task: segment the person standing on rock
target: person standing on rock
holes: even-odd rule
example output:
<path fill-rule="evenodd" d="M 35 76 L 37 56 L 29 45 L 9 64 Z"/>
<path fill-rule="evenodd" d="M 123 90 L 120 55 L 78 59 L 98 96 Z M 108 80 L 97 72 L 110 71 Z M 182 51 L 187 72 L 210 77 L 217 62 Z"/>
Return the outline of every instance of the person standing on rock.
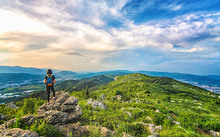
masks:
<path fill-rule="evenodd" d="M 55 78 L 52 74 L 52 71 L 53 70 L 49 69 L 48 68 L 47 73 L 49 75 L 45 76 L 44 83 L 46 85 L 47 95 L 48 103 L 50 100 L 50 90 L 52 90 L 53 94 L 53 99 L 55 99 L 55 92 L 54 87 L 53 87 L 56 82 Z"/>

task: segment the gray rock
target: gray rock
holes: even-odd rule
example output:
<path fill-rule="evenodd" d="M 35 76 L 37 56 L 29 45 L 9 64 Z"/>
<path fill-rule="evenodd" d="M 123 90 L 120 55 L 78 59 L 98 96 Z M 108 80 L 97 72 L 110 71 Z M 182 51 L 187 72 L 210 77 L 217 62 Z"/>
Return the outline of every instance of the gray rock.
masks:
<path fill-rule="evenodd" d="M 145 118 L 151 121 L 153 121 L 151 117 L 149 116 L 148 116 Z"/>
<path fill-rule="evenodd" d="M 62 104 L 65 105 L 77 105 L 78 103 L 78 99 L 76 97 L 72 96 L 71 96 Z"/>
<path fill-rule="evenodd" d="M 103 94 L 99 96 L 101 97 L 100 98 L 103 100 L 107 99 L 106 98 L 104 94 Z"/>
<path fill-rule="evenodd" d="M 158 132 L 162 130 L 162 126 L 160 125 L 158 126 L 156 126 L 156 131 Z"/>
<path fill-rule="evenodd" d="M 82 116 L 82 112 L 80 107 L 78 104 L 78 99 L 69 95 L 69 93 L 66 93 L 62 91 L 58 91 L 57 93 L 56 91 L 56 97 L 55 99 L 51 99 L 49 103 L 46 103 L 39 107 L 38 111 L 38 115 L 34 116 L 35 115 L 28 115 L 21 117 L 25 125 L 29 125 L 33 124 L 36 120 L 46 119 L 48 122 L 48 124 L 52 124 L 56 127 L 60 127 L 56 125 L 67 125 L 78 119 Z M 12 124 L 16 122 L 16 118 L 10 120 L 5 122 L 4 124 L 0 125 L 0 137 L 12 136 L 21 137 L 38 137 L 38 135 L 31 131 L 19 129 L 10 129 L 8 128 L 10 124 Z M 81 135 L 81 128 L 80 128 L 76 130 L 78 131 L 74 131 L 74 133 L 80 133 Z M 72 127 L 74 126 L 69 126 Z"/>
<path fill-rule="evenodd" d="M 209 131 L 210 136 L 215 137 L 219 137 L 220 136 L 220 132 L 216 132 L 212 130 Z"/>
<path fill-rule="evenodd" d="M 116 95 L 117 100 L 121 100 L 122 98 L 122 96 L 120 95 Z"/>
<path fill-rule="evenodd" d="M 56 97 L 58 98 L 54 100 L 49 101 L 51 102 L 50 103 L 46 103 L 39 108 L 38 110 L 38 114 L 45 114 L 45 118 L 49 121 L 49 123 L 54 125 L 55 124 L 59 124 L 57 123 L 63 124 L 68 123 L 72 121 L 77 119 L 82 116 L 82 112 L 78 104 L 78 100 L 76 97 L 70 96 L 69 97 L 69 93 L 66 93 L 62 91 L 58 91 Z"/>
<path fill-rule="evenodd" d="M 123 133 L 123 137 L 134 137 L 124 132 Z"/>
<path fill-rule="evenodd" d="M 0 137 L 39 137 L 39 136 L 36 132 L 27 130 L 25 130 L 17 128 L 12 128 L 14 129 L 3 129 L 5 130 L 0 129 Z"/>
<path fill-rule="evenodd" d="M 148 128 L 151 134 L 155 133 L 156 132 L 156 128 L 155 125 L 151 124 L 153 125 L 149 125 L 149 128 Z"/>
<path fill-rule="evenodd" d="M 68 123 L 68 113 L 63 112 L 54 110 L 52 110 L 45 112 L 46 121 L 47 120 L 49 124 L 54 124 L 52 125 L 57 124 L 59 123 L 62 124 Z"/>
<path fill-rule="evenodd" d="M 5 120 L 6 118 L 6 116 L 5 115 L 0 113 L 0 120 Z"/>
<path fill-rule="evenodd" d="M 15 109 L 19 108 L 12 102 L 11 102 L 7 104 L 7 108 L 11 108 Z"/>
<path fill-rule="evenodd" d="M 102 102 L 99 100 L 95 100 L 93 101 L 92 99 L 88 99 L 87 102 L 88 102 L 87 105 L 90 105 L 91 104 L 93 108 L 97 108 L 98 107 L 102 109 L 107 109 L 107 108 L 106 104 Z"/>
<path fill-rule="evenodd" d="M 159 137 L 161 136 L 157 133 L 155 133 L 149 136 L 147 137 Z"/>

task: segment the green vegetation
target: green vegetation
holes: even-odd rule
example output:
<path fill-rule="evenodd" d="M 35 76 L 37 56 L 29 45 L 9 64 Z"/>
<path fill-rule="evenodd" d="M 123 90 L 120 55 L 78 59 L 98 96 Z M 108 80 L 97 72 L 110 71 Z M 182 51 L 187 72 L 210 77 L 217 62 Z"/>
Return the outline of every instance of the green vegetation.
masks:
<path fill-rule="evenodd" d="M 6 116 L 6 119 L 2 120 L 0 118 L 0 124 L 4 123 L 6 121 L 16 117 L 17 118 L 18 118 L 25 115 L 30 114 L 37 114 L 37 110 L 39 106 L 40 106 L 47 101 L 45 101 L 45 100 L 33 98 L 24 98 L 26 99 L 16 102 L 16 105 L 19 107 L 16 109 L 12 108 L 8 108 L 6 104 L 1 104 L 0 107 L 0 113 Z"/>
<path fill-rule="evenodd" d="M 98 75 L 100 76 L 96 76 L 89 78 L 83 78 L 79 80 L 69 80 L 56 84 L 55 88 L 58 90 L 62 90 L 70 92 L 73 91 L 80 91 L 87 88 L 92 88 L 94 89 L 103 84 L 108 83 L 111 81 L 113 81 L 114 76 L 112 75 Z"/>
<path fill-rule="evenodd" d="M 82 108 L 83 114 L 80 122 L 86 125 L 95 121 L 101 125 L 117 132 L 117 136 L 121 136 L 124 131 L 134 136 L 144 136 L 150 135 L 149 131 L 146 126 L 139 124 L 140 122 L 145 123 L 152 123 L 156 125 L 162 125 L 163 129 L 158 132 L 161 136 L 207 136 L 210 130 L 220 131 L 220 99 L 218 98 L 218 94 L 212 93 L 204 89 L 180 82 L 170 78 L 160 77 L 153 77 L 140 74 L 130 74 L 123 76 L 117 76 L 115 80 L 94 90 L 90 88 L 89 97 L 93 99 L 97 99 L 101 100 L 100 95 L 106 95 L 106 100 L 102 101 L 109 107 L 105 110 L 98 108 L 93 108 L 89 105 L 87 105 L 87 101 L 86 90 L 78 91 L 72 91 L 71 95 L 78 97 L 80 101 L 79 103 Z M 116 96 L 121 95 L 121 99 L 114 98 L 113 96 Z M 182 124 L 175 124 L 174 120 Z M 152 121 L 146 118 L 149 116 L 152 120 Z M 171 121 L 168 116 L 172 117 Z"/>
<path fill-rule="evenodd" d="M 46 137 L 62 137 L 65 136 L 51 125 L 48 124 L 46 120 L 42 120 L 38 121 L 36 120 L 33 124 L 29 126 L 25 125 L 23 120 L 21 118 L 17 118 L 15 123 L 14 123 L 8 126 L 11 128 L 18 128 L 27 129 L 31 131 L 34 131 L 39 134 L 38 135 Z"/>
<path fill-rule="evenodd" d="M 147 125 L 143 125 L 149 123 L 157 126 L 161 125 L 163 129 L 157 132 L 163 137 L 172 136 L 184 137 L 187 136 L 203 137 L 208 136 L 208 131 L 213 130 L 219 132 L 220 130 L 220 102 L 219 95 L 208 91 L 204 89 L 177 81 L 171 78 L 161 77 L 154 77 L 148 76 L 138 73 L 134 74 L 130 74 L 122 76 L 118 76 L 113 79 L 112 75 L 107 75 L 80 80 L 69 80 L 56 85 L 56 90 L 61 89 L 70 92 L 71 96 L 76 96 L 79 100 L 79 104 L 84 115 L 79 120 L 82 125 L 89 125 L 93 126 L 96 121 L 100 125 L 116 132 L 116 136 L 121 137 L 123 136 L 123 132 L 125 132 L 136 137 L 146 137 L 150 135 L 150 132 Z M 19 107 L 17 110 L 7 108 L 6 105 L 0 105 L 0 113 L 8 115 L 7 120 L 16 117 L 18 118 L 24 115 L 29 114 L 36 113 L 37 108 L 45 102 L 42 99 L 28 98 L 16 103 Z M 63 136 L 45 121 L 37 121 L 31 126 L 22 125 L 22 120 L 18 120 L 12 127 L 21 127 L 25 129 L 29 129 L 38 133 L 42 136 L 48 136 L 52 135 Z M 87 99 L 91 98 L 94 100 L 101 100 L 103 99 L 99 96 L 104 94 L 106 99 L 102 101 L 107 105 L 107 109 L 94 108 L 90 105 L 87 105 Z M 38 91 L 31 95 L 31 97 L 38 97 L 43 98 L 42 94 L 46 95 L 45 91 Z M 100 136 L 99 130 L 97 129 L 92 129 L 88 136 Z"/>

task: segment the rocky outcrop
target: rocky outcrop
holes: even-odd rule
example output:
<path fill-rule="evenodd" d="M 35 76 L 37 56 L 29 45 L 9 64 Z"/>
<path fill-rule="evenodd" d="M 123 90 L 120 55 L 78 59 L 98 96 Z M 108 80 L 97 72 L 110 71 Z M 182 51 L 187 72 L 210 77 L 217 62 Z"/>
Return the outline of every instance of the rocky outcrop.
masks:
<path fill-rule="evenodd" d="M 219 137 L 220 136 L 220 132 L 216 132 L 212 130 L 209 131 L 210 135 L 210 136 L 215 137 Z"/>
<path fill-rule="evenodd" d="M 17 106 L 12 102 L 11 102 L 7 104 L 7 108 L 12 108 L 17 109 L 19 107 Z"/>
<path fill-rule="evenodd" d="M 23 124 L 29 126 L 35 122 L 37 120 L 46 119 L 48 123 L 49 124 L 56 125 L 63 125 L 69 123 L 73 123 L 75 119 L 76 120 L 80 118 L 82 116 L 82 112 L 78 104 L 78 99 L 74 97 L 69 95 L 70 94 L 62 91 L 58 91 L 57 93 L 56 91 L 56 98 L 54 99 L 51 98 L 51 102 L 43 104 L 38 110 L 38 115 L 27 115 L 20 118 L 21 119 Z M 24 130 L 17 128 L 10 129 L 9 126 L 16 122 L 16 118 L 6 121 L 6 122 L 0 126 L 0 130 L 1 136 L 24 136 L 33 137 L 38 136 L 37 133 L 26 130 Z M 15 106 L 11 102 L 8 106 L 15 108 Z"/>
<path fill-rule="evenodd" d="M 158 132 L 162 130 L 162 126 L 161 125 L 157 126 L 153 125 L 155 124 L 148 123 L 138 122 L 134 124 L 140 124 L 144 126 L 148 126 L 148 129 L 151 135 L 148 137 L 159 137 L 161 136 L 157 133 L 155 132 Z"/>
<path fill-rule="evenodd" d="M 27 130 L 25 130 L 18 128 L 14 128 L 12 129 L 7 129 L 1 130 L 0 128 L 1 133 L 0 131 L 0 137 L 39 137 L 39 136 L 36 132 Z"/>
<path fill-rule="evenodd" d="M 39 107 L 37 115 L 27 115 L 20 118 L 20 119 L 24 125 L 29 126 L 33 124 L 36 120 L 39 121 L 43 119 L 46 119 L 48 123 L 52 125 L 66 136 L 68 137 L 73 135 L 75 136 L 90 135 L 90 132 L 97 131 L 101 134 L 102 137 L 115 136 L 116 134 L 115 132 L 110 130 L 105 127 L 100 126 L 97 122 L 94 127 L 90 125 L 82 126 L 79 122 L 75 122 L 82 116 L 82 112 L 79 105 L 78 104 L 78 99 L 75 97 L 71 96 L 67 93 L 62 91 L 58 91 L 57 93 L 56 91 L 56 98 L 53 99 L 51 98 L 49 103 L 46 103 Z M 16 122 L 16 118 L 10 120 L 5 122 L 4 124 L 0 125 L 0 137 L 39 137 L 39 135 L 35 132 L 27 130 L 25 130 L 17 128 L 10 129 L 9 127 Z M 107 106 L 105 104 L 98 100 L 94 100 L 94 102 L 91 98 L 88 102 L 92 104 L 93 107 L 99 107 L 106 110 Z M 127 134 L 123 136 L 126 137 L 133 137 Z"/>
<path fill-rule="evenodd" d="M 167 116 L 167 119 L 169 119 L 174 123 L 178 125 L 181 125 L 181 123 L 174 120 L 174 118 L 173 120 L 171 116 Z"/>
<path fill-rule="evenodd" d="M 99 100 L 95 100 L 89 99 L 86 101 L 88 102 L 87 105 L 90 105 L 91 104 L 93 108 L 97 108 L 98 107 L 102 109 L 107 109 L 107 108 L 106 104 Z"/>
<path fill-rule="evenodd" d="M 122 100 L 122 96 L 120 95 L 115 95 L 117 96 L 113 96 L 112 99 L 115 100 L 119 100 L 117 101 Z"/>
<path fill-rule="evenodd" d="M 124 132 L 123 133 L 123 137 L 134 137 Z"/>
<path fill-rule="evenodd" d="M 46 119 L 50 125 L 51 124 L 54 125 L 60 123 L 58 124 L 63 124 L 70 123 L 82 116 L 82 112 L 78 104 L 78 99 L 75 97 L 68 95 L 70 94 L 62 91 L 60 91 L 56 93 L 56 97 L 55 99 L 51 99 L 51 101 L 50 103 L 46 103 L 39 108 L 38 110 L 38 114 L 44 114 Z"/>
<path fill-rule="evenodd" d="M 21 119 L 22 119 L 23 124 L 29 126 L 35 122 L 35 120 L 39 120 L 44 118 L 44 115 L 35 115 L 37 116 L 31 115 L 27 115 L 20 118 Z M 5 130 L 7 127 L 8 129 L 10 125 L 16 122 L 16 118 L 12 119 L 8 121 L 7 121 L 1 126 L 4 126 Z"/>
<path fill-rule="evenodd" d="M 161 136 L 157 133 L 154 133 L 151 135 L 147 137 L 159 137 Z"/>
<path fill-rule="evenodd" d="M 99 96 L 101 97 L 100 98 L 103 100 L 107 99 L 106 98 L 104 94 L 103 94 Z"/>

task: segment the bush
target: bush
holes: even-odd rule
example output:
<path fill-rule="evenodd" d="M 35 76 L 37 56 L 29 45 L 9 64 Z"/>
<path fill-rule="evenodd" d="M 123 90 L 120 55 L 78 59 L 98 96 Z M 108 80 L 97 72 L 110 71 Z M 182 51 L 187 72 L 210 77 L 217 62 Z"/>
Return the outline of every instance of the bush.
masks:
<path fill-rule="evenodd" d="M 165 96 L 161 99 L 164 101 L 169 102 L 171 101 L 171 97 L 169 96 Z"/>
<path fill-rule="evenodd" d="M 35 123 L 30 126 L 30 130 L 32 131 L 36 131 L 35 132 L 39 134 L 37 135 L 48 137 L 61 137 L 65 136 L 51 125 L 50 125 L 44 120 L 40 120 L 42 121 L 35 121 Z"/>
<path fill-rule="evenodd" d="M 151 114 L 151 116 L 153 120 L 153 122 L 157 125 L 162 125 L 164 123 L 164 119 L 167 117 L 163 114 L 161 113 L 155 113 L 157 114 L 153 113 L 155 114 Z"/>

